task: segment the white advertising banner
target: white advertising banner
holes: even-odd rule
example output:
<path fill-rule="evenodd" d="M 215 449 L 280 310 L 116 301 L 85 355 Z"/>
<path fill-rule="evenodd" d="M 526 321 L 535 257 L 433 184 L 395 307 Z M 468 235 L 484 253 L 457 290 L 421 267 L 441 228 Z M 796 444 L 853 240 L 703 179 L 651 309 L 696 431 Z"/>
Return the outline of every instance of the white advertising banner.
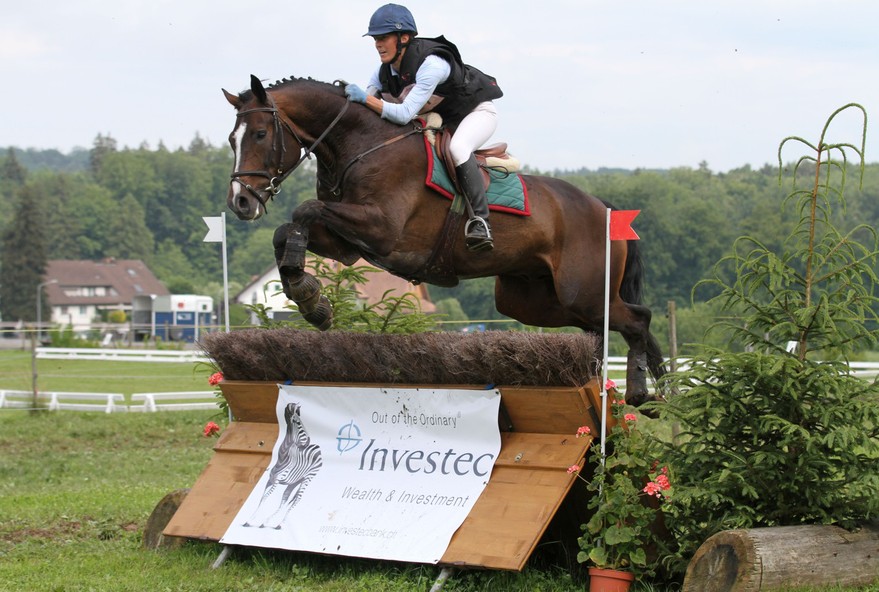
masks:
<path fill-rule="evenodd" d="M 434 564 L 442 558 L 452 536 L 469 513 L 487 483 L 501 447 L 497 419 L 501 393 L 491 390 L 370 388 L 281 385 L 277 405 L 279 433 L 270 464 L 223 537 L 222 543 Z"/>

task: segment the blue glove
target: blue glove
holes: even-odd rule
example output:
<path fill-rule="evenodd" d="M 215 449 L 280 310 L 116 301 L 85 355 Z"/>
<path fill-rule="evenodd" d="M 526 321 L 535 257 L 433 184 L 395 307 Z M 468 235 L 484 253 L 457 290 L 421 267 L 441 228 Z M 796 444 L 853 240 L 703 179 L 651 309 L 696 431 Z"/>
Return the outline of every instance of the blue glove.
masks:
<path fill-rule="evenodd" d="M 367 96 L 365 91 L 355 84 L 348 84 L 345 88 L 345 92 L 348 98 L 353 102 L 359 103 L 366 104 Z"/>

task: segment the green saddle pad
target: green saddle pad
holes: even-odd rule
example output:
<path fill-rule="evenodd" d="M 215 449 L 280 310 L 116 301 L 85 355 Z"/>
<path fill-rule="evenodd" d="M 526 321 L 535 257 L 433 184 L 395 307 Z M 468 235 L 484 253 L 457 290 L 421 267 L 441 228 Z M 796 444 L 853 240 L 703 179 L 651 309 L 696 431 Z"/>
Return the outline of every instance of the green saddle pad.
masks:
<path fill-rule="evenodd" d="M 487 192 L 487 197 L 490 210 L 499 211 L 522 216 L 530 216 L 530 208 L 527 190 L 520 174 L 516 173 L 509 173 L 488 169 L 491 180 Z M 426 185 L 440 194 L 450 199 L 455 199 L 455 188 L 436 152 L 432 145 L 425 139 L 428 161 L 428 169 L 425 181 Z"/>

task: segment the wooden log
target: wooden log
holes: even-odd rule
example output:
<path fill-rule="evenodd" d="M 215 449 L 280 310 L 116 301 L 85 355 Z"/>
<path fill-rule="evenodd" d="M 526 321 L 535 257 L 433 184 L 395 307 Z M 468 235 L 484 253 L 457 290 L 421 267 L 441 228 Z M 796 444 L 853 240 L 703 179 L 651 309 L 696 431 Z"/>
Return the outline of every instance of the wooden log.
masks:
<path fill-rule="evenodd" d="M 696 552 L 688 565 L 682 592 L 752 592 L 799 586 L 820 586 L 825 585 L 858 586 L 879 582 L 879 525 L 864 525 L 857 532 L 849 532 L 837 526 L 809 525 L 731 530 L 720 532 L 707 539 Z"/>
<path fill-rule="evenodd" d="M 177 511 L 189 492 L 189 488 L 175 490 L 166 495 L 155 508 L 147 520 L 142 538 L 142 547 L 153 550 L 176 548 L 183 545 L 188 540 L 184 537 L 164 536 L 163 530 Z"/>

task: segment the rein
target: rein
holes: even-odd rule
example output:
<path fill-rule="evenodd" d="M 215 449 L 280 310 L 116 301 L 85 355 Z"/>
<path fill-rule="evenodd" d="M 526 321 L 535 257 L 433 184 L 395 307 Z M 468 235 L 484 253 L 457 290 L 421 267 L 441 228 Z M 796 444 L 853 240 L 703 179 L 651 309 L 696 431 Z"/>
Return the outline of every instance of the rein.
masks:
<path fill-rule="evenodd" d="M 270 106 L 244 110 L 237 113 L 237 118 L 256 112 L 267 112 L 272 114 L 274 122 L 273 152 L 277 151 L 277 142 L 280 137 L 280 152 L 277 162 L 277 175 L 273 175 L 267 170 L 234 171 L 231 175 L 232 180 L 239 179 L 245 176 L 260 176 L 269 180 L 268 186 L 260 190 L 255 189 L 251 184 L 244 183 L 244 187 L 252 194 L 267 212 L 267 201 L 279 193 L 281 183 L 301 165 L 303 161 L 310 158 L 314 151 L 322 142 L 335 125 L 339 122 L 346 112 L 350 104 L 348 99 L 335 118 L 310 147 L 306 147 L 305 143 L 295 130 L 292 122 L 281 118 L 273 100 Z M 288 130 L 300 147 L 300 158 L 287 170 L 283 172 L 283 165 L 286 153 L 286 148 L 284 140 L 284 129 Z M 268 198 L 262 198 L 261 191 L 269 192 Z"/>
<path fill-rule="evenodd" d="M 331 194 L 338 197 L 341 193 L 340 189 L 346 174 L 351 167 L 366 156 L 380 149 L 388 146 L 407 137 L 427 131 L 436 131 L 440 128 L 426 128 L 415 122 L 413 129 L 393 137 L 388 140 L 365 151 L 357 155 L 346 164 L 341 173 L 337 182 L 329 190 Z"/>

